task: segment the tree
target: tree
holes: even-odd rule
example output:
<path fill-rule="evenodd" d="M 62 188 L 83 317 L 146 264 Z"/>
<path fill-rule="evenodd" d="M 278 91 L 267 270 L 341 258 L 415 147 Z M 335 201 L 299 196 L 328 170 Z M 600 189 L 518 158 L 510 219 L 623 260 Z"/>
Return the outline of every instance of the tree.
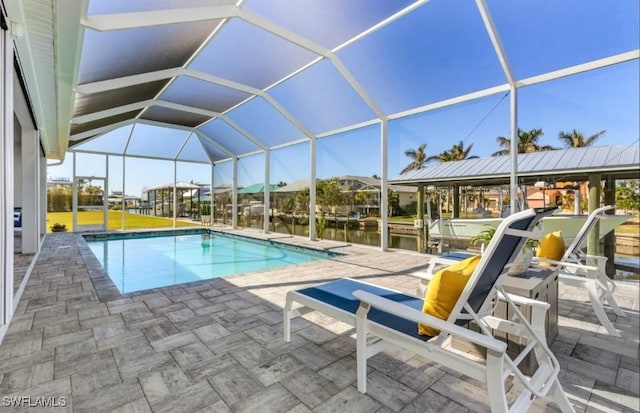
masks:
<path fill-rule="evenodd" d="M 616 184 L 616 206 L 622 208 L 625 212 L 631 210 L 636 211 L 640 210 L 640 186 L 638 180 L 624 180 Z"/>
<path fill-rule="evenodd" d="M 295 195 L 295 199 L 297 204 L 301 209 L 307 213 L 308 213 L 309 209 L 310 197 L 310 188 L 308 187 L 302 190 L 297 192 Z"/>
<path fill-rule="evenodd" d="M 405 155 L 411 158 L 413 160 L 399 173 L 403 174 L 410 171 L 415 170 L 421 169 L 427 161 L 426 150 L 427 143 L 424 143 L 414 150 L 410 149 L 405 151 Z"/>
<path fill-rule="evenodd" d="M 217 194 L 214 194 L 214 198 L 215 210 L 213 214 L 215 217 L 217 211 L 221 211 L 223 219 L 223 223 L 226 223 L 227 213 L 227 206 L 232 204 L 230 193 L 226 192 L 222 192 Z"/>
<path fill-rule="evenodd" d="M 72 189 L 71 185 L 58 185 L 47 189 L 47 206 L 48 212 L 67 212 L 72 210 Z"/>
<path fill-rule="evenodd" d="M 396 191 L 388 190 L 388 216 L 394 216 L 396 212 L 400 209 L 399 195 Z"/>
<path fill-rule="evenodd" d="M 284 198 L 280 201 L 279 207 L 283 212 L 287 213 L 291 213 L 294 211 L 296 204 L 295 196 L 293 194 L 289 194 Z"/>
<path fill-rule="evenodd" d="M 339 187 L 337 178 L 332 178 L 330 179 L 317 181 L 316 190 L 316 203 L 320 207 L 323 214 L 332 210 L 335 206 L 339 206 L 348 203 L 347 197 Z"/>
<path fill-rule="evenodd" d="M 607 133 L 605 129 L 597 133 L 591 135 L 585 138 L 584 134 L 580 132 L 575 129 L 571 132 L 567 132 L 561 131 L 558 137 L 564 144 L 566 148 L 576 148 L 592 146 L 595 141 Z"/>
<path fill-rule="evenodd" d="M 369 199 L 370 196 L 368 192 L 364 191 L 356 191 L 354 195 L 354 201 L 356 205 L 365 205 Z"/>
<path fill-rule="evenodd" d="M 432 156 L 427 158 L 427 161 L 435 160 L 439 162 L 446 162 L 463 160 L 468 159 L 475 159 L 479 156 L 468 156 L 473 146 L 473 143 L 466 148 L 464 148 L 464 142 L 460 141 L 458 144 L 454 144 L 451 149 L 445 151 L 437 155 Z"/>
<path fill-rule="evenodd" d="M 529 153 L 550 150 L 554 150 L 557 148 L 547 145 L 538 145 L 538 139 L 544 134 L 541 128 L 526 131 L 522 130 L 518 127 L 518 153 Z M 498 137 L 496 140 L 499 147 L 504 148 L 492 154 L 492 156 L 498 156 L 507 155 L 510 153 L 511 139 L 504 137 Z"/>

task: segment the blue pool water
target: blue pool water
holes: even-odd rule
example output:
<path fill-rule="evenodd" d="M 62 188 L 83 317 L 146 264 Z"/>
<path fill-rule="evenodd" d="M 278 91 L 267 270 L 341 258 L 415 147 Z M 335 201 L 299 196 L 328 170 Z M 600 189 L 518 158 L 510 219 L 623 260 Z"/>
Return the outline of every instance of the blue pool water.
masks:
<path fill-rule="evenodd" d="M 237 274 L 262 270 L 321 260 L 338 254 L 301 248 L 292 247 L 279 243 L 217 233 L 199 233 L 173 234 L 162 236 L 134 236 L 92 237 L 86 238 L 87 243 L 121 293 L 124 293 Z"/>

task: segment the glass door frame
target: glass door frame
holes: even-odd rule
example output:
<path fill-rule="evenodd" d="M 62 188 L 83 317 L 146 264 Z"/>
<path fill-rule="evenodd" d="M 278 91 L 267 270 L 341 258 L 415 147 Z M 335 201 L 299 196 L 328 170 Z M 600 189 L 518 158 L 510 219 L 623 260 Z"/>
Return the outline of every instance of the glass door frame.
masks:
<path fill-rule="evenodd" d="M 108 224 L 108 177 L 84 176 L 74 176 L 72 188 L 72 208 L 73 230 L 74 232 L 87 231 L 106 231 Z M 102 198 L 102 205 L 78 205 L 78 184 L 79 180 L 100 181 L 104 182 Z M 102 206 L 103 216 L 102 224 L 78 224 L 78 212 L 89 209 L 94 210 Z"/>

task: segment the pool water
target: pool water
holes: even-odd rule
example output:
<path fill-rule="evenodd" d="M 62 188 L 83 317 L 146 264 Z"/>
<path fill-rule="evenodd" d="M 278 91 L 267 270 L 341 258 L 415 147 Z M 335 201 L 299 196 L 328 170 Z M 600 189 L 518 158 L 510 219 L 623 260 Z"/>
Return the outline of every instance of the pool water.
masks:
<path fill-rule="evenodd" d="M 157 236 L 124 236 L 86 238 L 87 243 L 109 276 L 121 293 L 131 292 L 232 275 L 281 267 L 325 259 L 339 254 L 294 247 L 279 243 L 217 233 L 204 233 Z"/>

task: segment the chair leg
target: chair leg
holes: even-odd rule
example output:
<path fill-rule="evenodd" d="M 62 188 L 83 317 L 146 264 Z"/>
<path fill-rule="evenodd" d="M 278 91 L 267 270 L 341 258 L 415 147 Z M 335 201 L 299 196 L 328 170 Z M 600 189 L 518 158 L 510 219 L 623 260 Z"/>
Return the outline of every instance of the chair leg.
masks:
<path fill-rule="evenodd" d="M 366 314 L 368 312 L 368 308 L 363 308 L 362 303 L 361 306 L 358 310 L 356 318 L 356 348 L 357 370 L 357 388 L 362 394 L 366 393 L 367 381 L 367 337 Z"/>
<path fill-rule="evenodd" d="M 284 339 L 286 343 L 290 342 L 290 332 L 291 316 L 292 300 L 288 297 L 287 296 L 285 305 L 283 310 L 284 324 Z"/>
<path fill-rule="evenodd" d="M 506 390 L 504 385 L 503 370 L 503 354 L 491 354 L 491 352 L 487 352 L 486 361 L 486 383 L 490 407 L 492 413 L 505 413 L 509 411 L 509 409 L 506 398 Z"/>
<path fill-rule="evenodd" d="M 572 405 L 568 399 L 557 378 L 556 378 L 549 393 L 553 396 L 555 402 L 563 413 L 576 413 Z"/>
<path fill-rule="evenodd" d="M 606 291 L 605 293 L 606 299 L 608 303 L 609 304 L 616 315 L 626 318 L 626 314 L 621 310 L 617 302 L 610 291 Z"/>
<path fill-rule="evenodd" d="M 596 276 L 602 284 L 604 292 L 604 295 L 608 303 L 612 308 L 616 315 L 621 316 L 626 318 L 626 314 L 621 310 L 613 296 L 613 292 L 615 289 L 615 283 L 607 276 L 606 271 L 606 260 L 600 259 L 597 263 L 598 270 Z"/>
<path fill-rule="evenodd" d="M 608 286 L 614 282 L 608 279 L 601 280 L 605 286 L 604 293 L 606 300 L 615 313 L 617 315 L 626 318 L 626 314 L 621 310 L 618 304 L 613 295 L 613 290 Z"/>
<path fill-rule="evenodd" d="M 593 309 L 601 324 L 604 326 L 608 333 L 619 338 L 621 335 L 615 328 L 609 319 L 605 312 L 603 307 L 597 290 L 598 288 L 595 279 L 587 279 L 586 284 L 587 288 Z"/>

